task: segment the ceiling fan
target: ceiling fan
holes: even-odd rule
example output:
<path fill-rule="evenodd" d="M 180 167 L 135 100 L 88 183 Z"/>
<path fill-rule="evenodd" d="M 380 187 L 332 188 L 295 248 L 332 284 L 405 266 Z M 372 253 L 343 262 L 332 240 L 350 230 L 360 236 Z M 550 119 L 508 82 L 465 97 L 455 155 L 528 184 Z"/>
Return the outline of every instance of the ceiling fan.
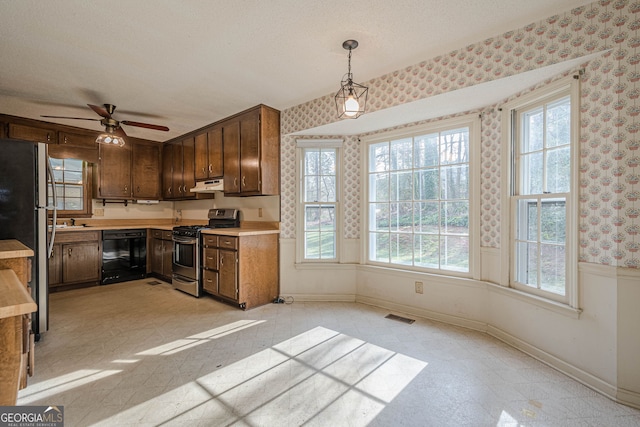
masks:
<path fill-rule="evenodd" d="M 103 119 L 78 117 L 59 116 L 47 115 L 41 115 L 41 117 L 50 118 L 81 120 L 98 121 L 105 127 L 105 133 L 99 135 L 95 142 L 99 143 L 112 144 L 123 146 L 125 143 L 124 139 L 127 135 L 121 125 L 126 125 L 162 131 L 169 131 L 169 128 L 165 126 L 126 120 L 119 121 L 114 119 L 112 115 L 117 107 L 112 104 L 104 104 L 101 106 L 86 104 Z"/>

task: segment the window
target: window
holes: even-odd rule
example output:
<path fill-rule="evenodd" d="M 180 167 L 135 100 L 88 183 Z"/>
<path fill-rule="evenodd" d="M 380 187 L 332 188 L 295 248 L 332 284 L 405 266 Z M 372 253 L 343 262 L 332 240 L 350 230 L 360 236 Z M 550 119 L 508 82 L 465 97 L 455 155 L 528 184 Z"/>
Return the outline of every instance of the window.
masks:
<path fill-rule="evenodd" d="M 474 270 L 472 245 L 477 231 L 476 219 L 471 217 L 475 203 L 475 186 L 472 182 L 472 159 L 474 150 L 471 142 L 476 136 L 477 119 L 466 118 L 438 123 L 439 127 L 423 128 L 412 133 L 371 142 L 368 146 L 368 260 L 372 263 L 381 263 L 427 270 L 455 272 L 467 275 Z"/>
<path fill-rule="evenodd" d="M 541 93 L 532 100 L 528 99 L 508 111 L 511 116 L 511 183 L 510 187 L 511 245 L 512 250 L 510 283 L 513 287 L 561 302 L 569 303 L 575 299 L 573 288 L 575 284 L 576 248 L 573 242 L 575 238 L 573 214 L 575 208 L 574 193 L 574 130 L 573 132 L 575 108 L 572 104 L 571 85 L 565 82 L 550 88 L 551 93 Z"/>
<path fill-rule="evenodd" d="M 335 262 L 338 258 L 338 233 L 339 213 L 338 204 L 339 144 L 331 141 L 324 141 L 298 140 L 298 147 L 300 147 L 301 199 L 299 215 L 302 219 L 301 229 L 303 238 L 301 259 L 305 261 L 330 261 Z"/>
<path fill-rule="evenodd" d="M 88 170 L 86 162 L 78 159 L 60 159 L 50 158 L 56 187 L 58 215 L 63 217 L 86 216 L 90 215 L 90 202 L 88 192 Z M 53 204 L 53 197 L 49 193 L 49 204 Z"/>

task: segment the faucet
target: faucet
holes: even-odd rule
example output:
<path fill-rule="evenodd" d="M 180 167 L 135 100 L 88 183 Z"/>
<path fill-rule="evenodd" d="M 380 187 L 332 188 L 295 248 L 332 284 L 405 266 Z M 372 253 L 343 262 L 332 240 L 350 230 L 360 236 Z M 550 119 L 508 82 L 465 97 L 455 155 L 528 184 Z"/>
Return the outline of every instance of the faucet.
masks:
<path fill-rule="evenodd" d="M 74 218 L 70 218 L 71 226 L 75 226 L 75 220 Z"/>

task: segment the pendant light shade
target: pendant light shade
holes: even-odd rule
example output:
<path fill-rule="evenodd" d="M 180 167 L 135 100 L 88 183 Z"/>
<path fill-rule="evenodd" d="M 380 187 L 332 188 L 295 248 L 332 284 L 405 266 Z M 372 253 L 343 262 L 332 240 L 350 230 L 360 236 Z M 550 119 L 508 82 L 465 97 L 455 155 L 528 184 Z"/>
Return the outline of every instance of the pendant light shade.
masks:
<path fill-rule="evenodd" d="M 125 145 L 125 138 L 117 134 L 113 128 L 107 127 L 107 131 L 99 135 L 96 139 L 96 143 L 100 144 L 113 145 L 120 146 L 121 147 Z"/>
<path fill-rule="evenodd" d="M 365 112 L 368 93 L 368 87 L 364 86 L 353 81 L 353 76 L 351 72 L 351 54 L 353 49 L 357 48 L 358 44 L 357 40 L 348 40 L 343 43 L 343 48 L 349 51 L 348 58 L 348 73 L 343 76 L 340 89 L 336 94 L 335 98 L 337 113 L 339 118 L 349 118 L 356 119 Z"/>

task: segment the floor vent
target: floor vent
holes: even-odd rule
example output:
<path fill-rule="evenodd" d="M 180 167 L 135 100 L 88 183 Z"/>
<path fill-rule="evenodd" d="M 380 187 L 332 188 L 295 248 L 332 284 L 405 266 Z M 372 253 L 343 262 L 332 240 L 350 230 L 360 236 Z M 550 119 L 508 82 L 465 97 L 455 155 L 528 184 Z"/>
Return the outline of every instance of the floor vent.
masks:
<path fill-rule="evenodd" d="M 388 314 L 385 318 L 398 321 L 409 324 L 411 324 L 415 322 L 415 320 L 399 316 L 392 314 Z"/>
<path fill-rule="evenodd" d="M 147 283 L 147 284 L 152 285 L 157 285 L 162 283 L 158 281 L 150 281 L 148 282 Z"/>

